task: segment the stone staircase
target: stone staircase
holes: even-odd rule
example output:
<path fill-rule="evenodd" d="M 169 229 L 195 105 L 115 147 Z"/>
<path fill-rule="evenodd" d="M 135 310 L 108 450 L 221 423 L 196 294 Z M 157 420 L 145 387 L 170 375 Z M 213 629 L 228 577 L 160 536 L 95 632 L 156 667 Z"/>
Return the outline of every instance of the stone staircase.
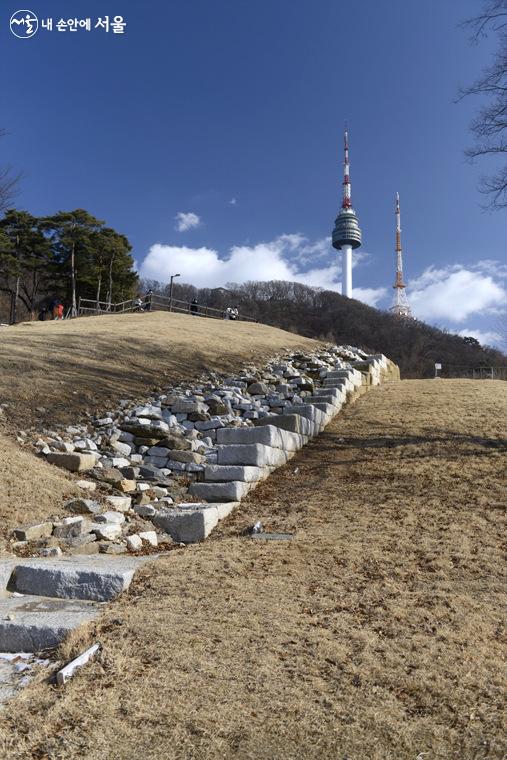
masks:
<path fill-rule="evenodd" d="M 284 465 L 313 437 L 319 434 L 352 396 L 380 382 L 383 372 L 387 372 L 387 360 L 383 357 L 373 357 L 360 368 L 339 369 L 327 373 L 323 386 L 301 404 L 285 405 L 283 413 L 255 419 L 253 427 L 223 427 L 217 430 L 217 463 L 205 465 L 202 479 L 190 486 L 190 495 L 197 501 L 159 510 L 149 519 L 176 541 L 187 543 L 203 540 L 239 503 L 242 498 L 278 467 Z M 73 629 L 94 619 L 100 612 L 102 606 L 128 589 L 137 568 L 143 563 L 155 557 L 109 556 L 104 554 L 91 557 L 66 555 L 55 558 L 26 559 L 9 556 L 0 559 L 0 652 L 39 652 L 57 647 Z M 2 692 L 2 675 L 0 671 L 0 703 Z"/>
<path fill-rule="evenodd" d="M 83 623 L 91 621 L 99 614 L 102 604 L 111 600 L 129 587 L 136 569 L 146 558 L 96 556 L 91 559 L 70 556 L 51 560 L 37 559 L 0 559 L 0 652 L 38 652 L 55 647 L 61 643 L 68 633 Z"/>

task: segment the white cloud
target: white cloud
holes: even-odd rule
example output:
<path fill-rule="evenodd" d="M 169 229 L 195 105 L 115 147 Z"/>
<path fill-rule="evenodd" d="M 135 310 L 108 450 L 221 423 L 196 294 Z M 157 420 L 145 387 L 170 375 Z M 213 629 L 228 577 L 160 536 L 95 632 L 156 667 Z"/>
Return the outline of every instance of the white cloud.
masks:
<path fill-rule="evenodd" d="M 141 276 L 166 282 L 175 271 L 180 272 L 182 281 L 190 282 L 197 287 L 218 287 L 230 282 L 236 282 L 280 280 L 299 282 L 306 285 L 341 292 L 341 257 L 334 252 L 328 265 L 304 269 L 301 253 L 313 250 L 318 260 L 324 248 L 324 241 L 310 242 L 301 234 L 284 234 L 271 241 L 252 245 L 232 246 L 227 258 L 221 258 L 216 250 L 204 247 L 198 249 L 182 246 L 156 244 L 151 247 L 141 266 Z M 375 306 L 386 294 L 386 288 L 356 288 L 353 297 Z"/>
<path fill-rule="evenodd" d="M 498 333 L 491 331 L 483 331 L 479 329 L 462 329 L 457 334 L 462 337 L 472 337 L 479 341 L 482 346 L 498 346 L 501 342 L 501 337 Z"/>
<path fill-rule="evenodd" d="M 502 265 L 493 266 L 496 262 L 486 261 L 467 268 L 462 265 L 454 265 L 438 269 L 432 266 L 426 269 L 421 276 L 409 282 L 407 288 L 409 301 L 414 315 L 421 319 L 431 321 L 446 320 L 452 323 L 462 323 L 469 315 L 491 313 L 507 304 L 507 292 L 502 283 L 492 279 L 495 275 L 502 277 Z"/>
<path fill-rule="evenodd" d="M 175 229 L 180 232 L 184 232 L 201 225 L 201 221 L 200 217 L 196 214 L 192 212 L 184 213 L 186 212 L 178 212 L 175 217 L 176 222 Z"/>
<path fill-rule="evenodd" d="M 380 288 L 353 288 L 353 298 L 371 306 L 376 307 L 379 302 L 387 296 L 388 292 L 387 288 L 382 287 Z"/>
<path fill-rule="evenodd" d="M 229 202 L 230 205 L 236 205 L 237 203 L 237 199 L 234 197 L 232 197 Z"/>

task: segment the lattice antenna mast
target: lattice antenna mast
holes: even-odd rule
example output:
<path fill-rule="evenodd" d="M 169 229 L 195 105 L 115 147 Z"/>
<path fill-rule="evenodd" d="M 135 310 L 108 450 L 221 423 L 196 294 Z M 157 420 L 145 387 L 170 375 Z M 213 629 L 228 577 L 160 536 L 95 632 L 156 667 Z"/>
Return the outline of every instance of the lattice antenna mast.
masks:
<path fill-rule="evenodd" d="M 396 316 L 405 317 L 411 317 L 411 312 L 406 293 L 406 287 L 403 278 L 403 262 L 401 240 L 401 220 L 399 194 L 397 192 L 396 197 L 396 208 L 395 212 L 396 218 L 396 274 L 395 283 L 393 287 L 395 291 L 394 301 L 391 310 Z"/>

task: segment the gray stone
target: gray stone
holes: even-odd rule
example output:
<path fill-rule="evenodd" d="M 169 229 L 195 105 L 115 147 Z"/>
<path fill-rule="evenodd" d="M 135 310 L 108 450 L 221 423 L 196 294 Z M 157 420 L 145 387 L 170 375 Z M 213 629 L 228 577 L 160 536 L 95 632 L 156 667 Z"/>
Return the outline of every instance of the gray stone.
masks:
<path fill-rule="evenodd" d="M 295 434 L 278 428 L 274 426 L 265 425 L 260 427 L 225 428 L 217 432 L 217 440 L 219 444 L 247 444 L 258 443 L 277 448 L 294 451 L 299 449 L 303 446 L 305 442 L 299 434 Z"/>
<path fill-rule="evenodd" d="M 81 514 L 98 514 L 102 509 L 98 502 L 92 500 L 84 499 L 75 499 L 65 503 L 65 508 L 74 513 Z"/>
<path fill-rule="evenodd" d="M 31 541 L 44 538 L 51 536 L 53 529 L 53 522 L 44 522 L 42 523 L 35 523 L 20 527 L 15 529 L 14 532 L 15 537 L 20 541 Z"/>
<path fill-rule="evenodd" d="M 157 510 L 153 505 L 149 504 L 134 505 L 134 512 L 142 517 L 146 517 L 150 518 L 156 514 Z"/>
<path fill-rule="evenodd" d="M 171 450 L 169 453 L 169 459 L 172 461 L 176 461 L 184 463 L 188 463 L 201 464 L 203 461 L 203 456 L 197 452 L 191 451 Z"/>
<path fill-rule="evenodd" d="M 99 540 L 114 540 L 118 538 L 122 535 L 122 526 L 116 523 L 111 523 L 97 524 L 97 523 L 93 525 L 93 531 Z"/>
<path fill-rule="evenodd" d="M 232 502 L 226 505 L 215 505 L 195 504 L 179 505 L 179 508 L 161 511 L 154 517 L 153 521 L 156 526 L 171 536 L 175 542 L 192 543 L 204 540 L 223 517 L 238 505 Z"/>
<path fill-rule="evenodd" d="M 247 494 L 249 490 L 257 484 L 257 481 L 248 482 L 240 481 L 231 481 L 227 482 L 215 482 L 209 483 L 203 482 L 190 484 L 189 494 L 197 499 L 209 502 L 238 502 Z"/>
<path fill-rule="evenodd" d="M 255 426 L 273 425 L 282 429 L 310 437 L 315 434 L 315 426 L 308 419 L 297 414 L 285 414 L 277 416 L 271 416 L 262 418 L 254 422 Z"/>
<path fill-rule="evenodd" d="M 157 535 L 155 531 L 143 531 L 138 534 L 142 541 L 143 542 L 155 547 L 158 546 L 158 542 Z"/>
<path fill-rule="evenodd" d="M 254 382 L 247 387 L 247 392 L 251 395 L 265 395 L 270 391 L 267 385 L 261 382 Z"/>
<path fill-rule="evenodd" d="M 197 430 L 202 431 L 209 431 L 224 427 L 224 421 L 218 418 L 216 418 L 207 421 L 199 422 L 194 423 Z"/>
<path fill-rule="evenodd" d="M 50 454 L 46 457 L 48 462 L 55 465 L 66 469 L 73 472 L 87 471 L 93 469 L 95 465 L 96 458 L 94 454 L 84 453 L 63 453 L 55 452 Z"/>
<path fill-rule="evenodd" d="M 58 538 L 64 538 L 66 539 L 76 537 L 84 534 L 89 533 L 91 524 L 90 521 L 81 516 L 65 518 L 59 522 L 54 524 L 53 535 Z"/>
<path fill-rule="evenodd" d="M 216 482 L 232 481 L 253 482 L 261 480 L 268 476 L 272 468 L 236 465 L 206 465 L 204 472 L 205 481 Z"/>
<path fill-rule="evenodd" d="M 108 511 L 96 516 L 95 519 L 96 523 L 113 523 L 118 525 L 122 525 L 125 521 L 125 517 L 123 513 L 114 511 Z"/>
<path fill-rule="evenodd" d="M 207 407 L 204 403 L 199 401 L 191 400 L 180 399 L 171 405 L 171 412 L 174 414 L 188 414 L 194 412 L 207 412 Z"/>
<path fill-rule="evenodd" d="M 259 467 L 269 466 L 270 467 L 277 467 L 286 463 L 287 459 L 286 452 L 280 449 L 256 443 L 255 444 L 237 445 L 234 444 L 217 446 L 218 464 L 223 465 L 236 464 L 251 465 Z"/>
<path fill-rule="evenodd" d="M 169 456 L 171 450 L 167 448 L 159 446 L 154 446 L 149 448 L 147 453 L 150 457 L 154 457 L 163 459 L 168 460 Z"/>
<path fill-rule="evenodd" d="M 136 534 L 127 537 L 126 540 L 127 548 L 131 551 L 137 551 L 141 549 L 143 544 L 141 537 Z"/>
<path fill-rule="evenodd" d="M 86 491 L 92 492 L 96 490 L 96 483 L 92 481 L 80 480 L 81 481 L 77 481 L 76 485 L 80 488 Z"/>
<path fill-rule="evenodd" d="M 39 596 L 0 598 L 0 652 L 35 652 L 56 647 L 62 642 L 71 631 L 80 625 L 94 619 L 100 613 L 100 607 L 92 602 L 65 599 L 43 598 Z"/>
<path fill-rule="evenodd" d="M 113 507 L 116 512 L 127 512 L 131 508 L 132 502 L 132 498 L 127 496 L 116 496 L 106 496 L 105 500 L 109 505 Z"/>
<path fill-rule="evenodd" d="M 11 581 L 12 590 L 25 594 L 53 597 L 101 601 L 107 601 L 114 598 L 129 587 L 137 565 L 130 560 L 121 561 L 101 560 L 98 556 L 88 561 L 79 557 L 69 557 L 65 556 L 57 560 L 21 560 L 17 562 Z"/>
<path fill-rule="evenodd" d="M 127 457 L 132 453 L 132 447 L 129 443 L 117 441 L 111 444 L 111 448 L 115 451 L 124 456 Z"/>

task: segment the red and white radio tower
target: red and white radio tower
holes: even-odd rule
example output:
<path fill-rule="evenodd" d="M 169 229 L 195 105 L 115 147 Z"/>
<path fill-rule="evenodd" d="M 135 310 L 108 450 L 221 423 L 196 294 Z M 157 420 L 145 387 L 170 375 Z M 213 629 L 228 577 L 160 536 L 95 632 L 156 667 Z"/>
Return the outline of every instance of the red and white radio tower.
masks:
<path fill-rule="evenodd" d="M 399 195 L 397 192 L 396 197 L 396 255 L 397 259 L 396 270 L 396 277 L 394 286 L 395 292 L 394 301 L 390 311 L 397 316 L 405 318 L 411 318 L 411 312 L 406 293 L 406 287 L 403 278 L 402 250 L 401 241 L 400 208 Z"/>

